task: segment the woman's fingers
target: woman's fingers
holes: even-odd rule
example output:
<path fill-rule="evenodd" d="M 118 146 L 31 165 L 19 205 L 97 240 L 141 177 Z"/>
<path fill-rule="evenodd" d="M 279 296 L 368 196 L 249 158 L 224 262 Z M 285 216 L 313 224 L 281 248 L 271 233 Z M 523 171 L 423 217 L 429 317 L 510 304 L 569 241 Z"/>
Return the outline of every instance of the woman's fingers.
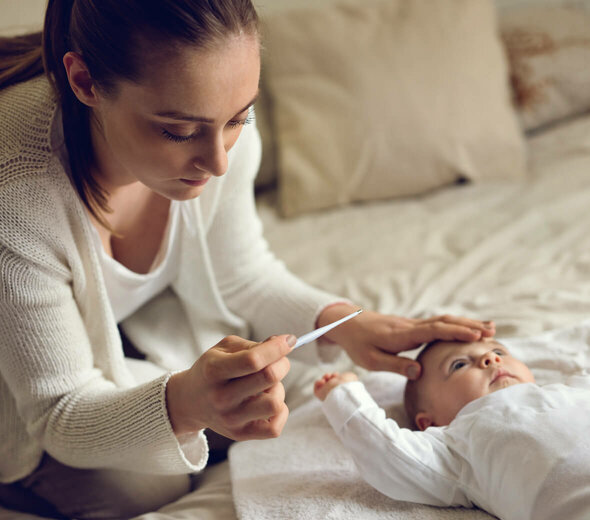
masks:
<path fill-rule="evenodd" d="M 257 343 L 234 336 L 228 336 L 202 355 L 189 370 L 173 374 L 167 382 L 166 397 L 169 417 L 174 431 L 178 435 L 207 428 L 232 439 L 240 440 L 244 429 L 249 422 L 271 419 L 267 425 L 251 426 L 249 432 L 260 432 L 260 439 L 279 434 L 288 413 L 284 400 L 284 390 L 280 382 L 289 371 L 289 362 L 286 358 L 296 340 L 293 335 L 283 335 L 270 338 L 262 343 Z"/>
<path fill-rule="evenodd" d="M 229 427 L 241 427 L 249 422 L 261 419 L 267 419 L 276 415 L 282 411 L 284 405 L 285 391 L 282 384 L 278 383 L 269 389 L 254 396 L 251 396 L 243 401 L 239 406 L 234 407 L 231 411 L 224 414 L 224 419 Z"/>
<path fill-rule="evenodd" d="M 493 336 L 495 333 L 495 324 L 491 321 L 483 321 L 466 318 L 467 317 L 448 315 L 439 315 L 441 316 L 436 316 L 419 321 L 425 323 L 432 323 L 439 322 L 462 327 L 476 331 L 480 331 L 483 336 Z"/>
<path fill-rule="evenodd" d="M 251 342 L 235 336 L 228 336 L 218 343 L 211 351 L 205 371 L 205 377 L 210 381 L 221 382 L 256 373 L 287 355 L 296 341 L 295 335 L 282 335 L 272 337 L 261 343 Z"/>
<path fill-rule="evenodd" d="M 268 418 L 251 421 L 244 426 L 238 435 L 239 440 L 275 438 L 279 436 L 283 429 L 288 417 L 289 411 L 286 405 L 283 403 L 281 410 L 275 415 Z"/>
<path fill-rule="evenodd" d="M 279 435 L 288 417 L 288 409 L 284 401 L 285 391 L 282 384 L 278 383 L 264 392 L 246 399 L 238 406 L 219 414 L 218 424 L 212 429 L 230 438 L 237 440 L 271 438 Z"/>
<path fill-rule="evenodd" d="M 214 399 L 220 404 L 228 408 L 243 402 L 246 397 L 256 395 L 272 387 L 282 380 L 288 374 L 290 367 L 290 362 L 285 356 L 277 361 L 268 365 L 258 372 L 230 380 L 218 387 Z"/>
<path fill-rule="evenodd" d="M 429 342 L 434 340 L 459 341 L 476 341 L 484 335 L 482 329 L 477 328 L 464 324 L 458 324 L 453 322 L 449 323 L 442 321 L 434 321 L 417 325 L 408 331 L 410 341 L 417 346 L 422 343 Z"/>
<path fill-rule="evenodd" d="M 356 360 L 356 363 L 369 370 L 385 371 L 389 371 L 401 374 L 411 379 L 415 379 L 419 377 L 421 370 L 420 364 L 409 358 L 393 354 L 375 347 L 365 349 L 364 354 L 362 359 Z"/>

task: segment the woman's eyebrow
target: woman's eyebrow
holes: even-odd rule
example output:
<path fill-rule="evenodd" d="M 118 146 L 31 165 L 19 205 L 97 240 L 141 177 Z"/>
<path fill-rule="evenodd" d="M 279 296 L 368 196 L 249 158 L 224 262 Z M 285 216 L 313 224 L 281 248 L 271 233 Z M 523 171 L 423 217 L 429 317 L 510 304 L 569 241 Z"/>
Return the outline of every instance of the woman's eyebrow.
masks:
<path fill-rule="evenodd" d="M 214 123 L 213 119 L 201 116 L 192 115 L 177 111 L 162 111 L 155 114 L 156 116 L 170 119 L 174 119 L 184 121 L 193 122 Z M 259 94 L 257 92 L 253 99 L 245 106 L 236 113 L 235 117 L 247 110 L 254 105 L 257 99 Z"/>

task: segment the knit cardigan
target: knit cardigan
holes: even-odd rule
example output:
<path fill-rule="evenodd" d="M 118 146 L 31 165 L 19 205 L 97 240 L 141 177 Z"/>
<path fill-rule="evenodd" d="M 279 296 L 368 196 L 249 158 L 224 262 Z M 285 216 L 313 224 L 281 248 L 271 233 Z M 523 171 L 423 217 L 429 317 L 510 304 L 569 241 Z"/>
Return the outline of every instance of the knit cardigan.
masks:
<path fill-rule="evenodd" d="M 60 113 L 47 80 L 41 77 L 0 91 L 0 482 L 11 482 L 26 476 L 38 465 L 44 450 L 63 463 L 78 468 L 115 468 L 162 474 L 186 473 L 203 469 L 209 453 L 202 431 L 180 442 L 171 429 L 165 402 L 165 388 L 170 372 L 139 385 L 125 363 L 121 341 L 106 290 L 88 216 L 59 159 L 64 153 Z M 261 146 L 255 125 L 246 126 L 229 154 L 228 173 L 212 180 L 199 198 L 182 203 L 180 273 L 171 286 L 121 324 L 132 340 L 152 360 L 169 370 L 187 368 L 205 351 L 226 335 L 236 334 L 258 340 L 280 333 L 300 334 L 312 328 L 319 312 L 336 298 L 310 287 L 295 277 L 269 251 L 255 207 L 252 185 L 259 165 Z M 318 355 L 316 350 L 308 349 L 309 362 Z"/>

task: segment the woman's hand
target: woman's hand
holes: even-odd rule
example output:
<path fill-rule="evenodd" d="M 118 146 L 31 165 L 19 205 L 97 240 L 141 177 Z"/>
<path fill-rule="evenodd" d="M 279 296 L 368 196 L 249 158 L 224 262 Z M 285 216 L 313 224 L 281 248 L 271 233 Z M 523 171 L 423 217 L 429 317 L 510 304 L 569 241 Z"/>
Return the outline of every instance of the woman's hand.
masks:
<path fill-rule="evenodd" d="M 202 355 L 190 369 L 172 375 L 167 383 L 166 396 L 169 417 L 174 431 L 177 436 L 207 428 L 233 440 L 259 439 L 276 437 L 281 433 L 288 416 L 288 410 L 284 401 L 285 392 L 281 381 L 289 371 L 290 365 L 286 356 L 297 339 L 291 335 L 272 336 L 261 344 L 235 336 L 228 336 Z"/>
<path fill-rule="evenodd" d="M 416 348 L 424 343 L 439 339 L 443 340 L 476 341 L 484 337 L 495 336 L 495 325 L 491 322 L 486 322 L 448 315 L 437 316 L 426 319 L 410 319 L 367 311 L 328 332 L 324 337 L 343 347 L 355 363 L 367 369 L 397 372 L 411 379 L 419 378 L 421 367 L 414 360 L 396 355 L 400 352 Z M 322 326 L 353 312 L 357 308 L 347 304 L 337 304 L 326 308 L 319 317 L 317 325 Z"/>

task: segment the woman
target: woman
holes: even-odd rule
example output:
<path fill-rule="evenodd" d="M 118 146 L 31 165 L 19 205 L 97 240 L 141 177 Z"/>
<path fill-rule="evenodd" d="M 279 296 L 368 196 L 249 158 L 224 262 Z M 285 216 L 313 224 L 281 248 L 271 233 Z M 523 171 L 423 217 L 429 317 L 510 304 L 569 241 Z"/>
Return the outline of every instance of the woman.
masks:
<path fill-rule="evenodd" d="M 260 45 L 256 12 L 249 0 L 74 1 L 49 0 L 41 45 L 41 35 L 3 41 L 0 83 L 0 274 L 1 385 L 0 398 L 0 502 L 12 507 L 78 518 L 130 517 L 159 507 L 190 491 L 189 475 L 206 467 L 208 450 L 204 429 L 234 440 L 279 436 L 288 415 L 282 381 L 289 370 L 288 354 L 297 335 L 350 313 L 356 306 L 310 287 L 289 274 L 268 250 L 255 211 L 253 184 L 260 157 L 260 140 L 252 122 L 260 72 Z M 436 338 L 472 341 L 494 333 L 493 324 L 453 317 L 413 320 L 367 312 L 328 333 L 327 340 L 342 345 L 353 361 L 369 369 L 392 370 L 417 378 L 420 365 L 395 354 Z M 122 330 L 142 354 L 165 369 L 138 380 L 125 363 Z"/>

